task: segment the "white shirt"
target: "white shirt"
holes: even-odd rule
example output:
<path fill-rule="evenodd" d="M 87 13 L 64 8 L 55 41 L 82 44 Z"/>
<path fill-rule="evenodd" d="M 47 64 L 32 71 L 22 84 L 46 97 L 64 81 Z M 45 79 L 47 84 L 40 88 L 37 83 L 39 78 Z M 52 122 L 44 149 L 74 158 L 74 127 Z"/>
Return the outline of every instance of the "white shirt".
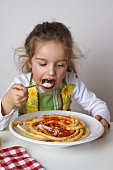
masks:
<path fill-rule="evenodd" d="M 106 119 L 108 122 L 109 124 L 110 122 L 110 113 L 107 106 L 105 102 L 96 97 L 96 95 L 87 89 L 86 85 L 79 79 L 74 76 L 76 75 L 72 72 L 66 72 L 66 80 L 67 84 L 74 84 L 77 86 L 74 89 L 72 96 L 72 98 L 73 98 L 82 106 L 84 110 L 88 111 L 90 115 L 91 114 L 94 118 L 97 115 L 99 115 Z M 31 73 L 26 73 L 28 74 L 23 74 L 14 78 L 14 80 L 11 85 L 19 83 L 20 85 L 20 83 L 27 87 L 29 84 Z M 2 116 L 1 109 L 1 99 L 0 102 L 0 130 L 3 130 L 8 124 L 10 119 L 15 111 L 15 109 L 12 110 L 8 115 L 4 116 Z M 60 82 L 59 86 L 63 85 Z M 9 86 L 8 90 L 10 88 Z"/>

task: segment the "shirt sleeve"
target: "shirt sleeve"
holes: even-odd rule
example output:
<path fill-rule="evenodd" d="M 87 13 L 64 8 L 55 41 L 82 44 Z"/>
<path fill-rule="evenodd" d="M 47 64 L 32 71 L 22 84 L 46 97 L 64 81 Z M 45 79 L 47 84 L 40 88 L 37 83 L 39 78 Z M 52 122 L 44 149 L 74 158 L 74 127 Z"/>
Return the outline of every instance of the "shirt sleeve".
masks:
<path fill-rule="evenodd" d="M 5 129 L 8 125 L 11 118 L 13 114 L 16 110 L 16 108 L 13 109 L 8 115 L 4 116 L 2 115 L 1 110 L 1 106 L 0 109 L 0 130 L 1 130 Z M 1 105 L 1 99 L 0 101 L 0 107 Z"/>
<path fill-rule="evenodd" d="M 73 84 L 77 85 L 76 86 L 73 92 L 72 98 L 74 98 L 83 108 L 83 109 L 87 111 L 94 117 L 97 115 L 99 115 L 106 119 L 108 122 L 109 124 L 110 122 L 110 113 L 108 108 L 105 102 L 98 98 L 96 96 L 94 93 L 88 90 L 86 85 L 79 79 L 75 77 L 74 73 L 68 73 L 66 79 L 67 77 L 67 82 Z"/>

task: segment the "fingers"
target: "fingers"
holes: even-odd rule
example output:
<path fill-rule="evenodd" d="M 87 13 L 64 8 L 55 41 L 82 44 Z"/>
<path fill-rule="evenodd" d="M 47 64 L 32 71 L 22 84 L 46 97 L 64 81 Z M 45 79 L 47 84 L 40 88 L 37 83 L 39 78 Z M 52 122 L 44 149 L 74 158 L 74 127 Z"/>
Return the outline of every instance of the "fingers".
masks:
<path fill-rule="evenodd" d="M 21 99 L 22 102 L 27 102 L 28 98 L 29 97 L 24 97 L 22 98 Z"/>
<path fill-rule="evenodd" d="M 101 122 L 104 127 L 104 132 L 101 137 L 105 136 L 108 131 L 108 124 L 107 120 L 98 115 L 96 115 L 95 118 L 99 121 Z"/>
<path fill-rule="evenodd" d="M 15 90 L 24 90 L 26 88 L 21 84 L 14 84 L 14 86 L 13 84 L 11 88 Z"/>
<path fill-rule="evenodd" d="M 13 102 L 15 106 L 22 106 L 27 102 L 28 98 L 29 97 L 26 97 L 22 96 L 24 97 L 16 96 L 13 98 Z"/>
<path fill-rule="evenodd" d="M 3 97 L 1 102 L 2 108 L 2 114 L 4 115 L 8 114 L 17 106 L 22 106 L 27 102 L 28 98 L 28 91 L 26 87 L 25 87 L 21 84 L 16 84 L 12 85 L 8 91 L 7 91 Z"/>
<path fill-rule="evenodd" d="M 95 117 L 99 122 L 102 118 L 102 117 L 98 115 L 96 115 Z"/>
<path fill-rule="evenodd" d="M 12 84 L 11 91 L 12 99 L 15 106 L 21 106 L 25 104 L 27 102 L 28 98 L 28 91 L 26 87 L 21 84 L 14 84 L 13 86 Z"/>
<path fill-rule="evenodd" d="M 16 84 L 12 85 L 11 89 L 12 89 L 15 94 L 16 92 L 16 95 L 18 95 L 22 97 L 26 95 L 27 95 L 28 91 L 26 87 L 21 84 Z"/>
<path fill-rule="evenodd" d="M 104 128 L 104 132 L 102 136 L 102 137 L 106 135 L 108 131 L 108 121 L 107 123 L 106 119 L 102 118 L 100 122 L 103 124 Z"/>
<path fill-rule="evenodd" d="M 23 106 L 27 101 L 28 99 L 29 98 L 25 97 L 19 100 L 18 101 L 17 105 L 19 106 Z"/>

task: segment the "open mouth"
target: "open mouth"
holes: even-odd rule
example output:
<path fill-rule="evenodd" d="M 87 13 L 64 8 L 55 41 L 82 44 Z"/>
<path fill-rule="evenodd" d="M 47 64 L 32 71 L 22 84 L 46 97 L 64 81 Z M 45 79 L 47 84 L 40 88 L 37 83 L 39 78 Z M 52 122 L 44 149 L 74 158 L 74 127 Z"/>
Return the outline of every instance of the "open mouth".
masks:
<path fill-rule="evenodd" d="M 54 86 L 55 80 L 53 80 L 43 79 L 42 82 L 42 86 L 46 88 L 50 88 Z"/>

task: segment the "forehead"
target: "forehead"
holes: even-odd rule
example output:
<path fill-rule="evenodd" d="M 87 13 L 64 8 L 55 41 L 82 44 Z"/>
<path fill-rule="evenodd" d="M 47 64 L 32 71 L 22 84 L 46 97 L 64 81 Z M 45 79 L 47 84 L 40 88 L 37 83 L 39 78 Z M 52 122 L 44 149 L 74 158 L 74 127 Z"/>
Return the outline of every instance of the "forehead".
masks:
<path fill-rule="evenodd" d="M 37 50 L 37 51 L 41 49 L 41 48 L 45 48 L 48 47 L 46 48 L 50 47 L 61 48 L 63 48 L 61 49 L 65 51 L 65 49 L 61 43 L 57 40 L 51 40 L 47 41 L 43 40 L 45 41 L 41 41 L 36 44 L 36 46 L 35 50 Z"/>
<path fill-rule="evenodd" d="M 35 51 L 35 55 L 38 55 L 36 54 L 44 56 L 43 55 L 45 56 L 48 55 L 50 56 L 51 55 L 52 56 L 53 54 L 53 57 L 58 56 L 62 57 L 66 57 L 66 53 L 65 49 L 62 44 L 55 40 L 50 40 L 52 41 L 45 41 L 41 42 L 38 44 L 37 45 Z"/>

